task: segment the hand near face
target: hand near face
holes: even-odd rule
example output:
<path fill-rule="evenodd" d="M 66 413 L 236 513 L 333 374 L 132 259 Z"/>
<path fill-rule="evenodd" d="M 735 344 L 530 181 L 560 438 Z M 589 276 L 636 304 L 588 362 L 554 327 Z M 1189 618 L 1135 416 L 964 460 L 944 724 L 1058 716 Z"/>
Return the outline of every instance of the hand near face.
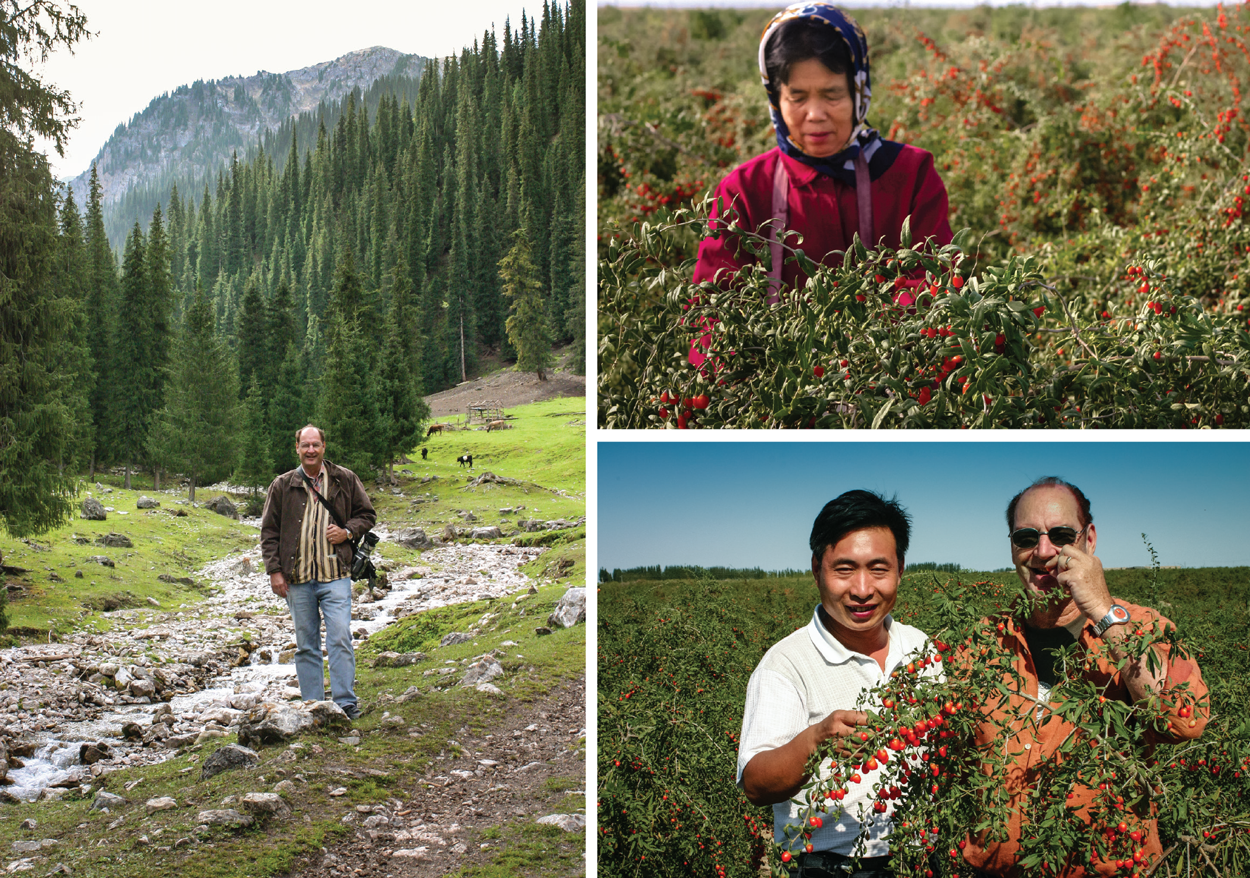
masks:
<path fill-rule="evenodd" d="M 1083 551 L 1074 544 L 1062 547 L 1056 557 L 1047 564 L 1062 587 L 1072 597 L 1073 601 L 1084 616 L 1094 621 L 1101 619 L 1109 610 L 1112 603 L 1100 560 L 1094 555 Z"/>

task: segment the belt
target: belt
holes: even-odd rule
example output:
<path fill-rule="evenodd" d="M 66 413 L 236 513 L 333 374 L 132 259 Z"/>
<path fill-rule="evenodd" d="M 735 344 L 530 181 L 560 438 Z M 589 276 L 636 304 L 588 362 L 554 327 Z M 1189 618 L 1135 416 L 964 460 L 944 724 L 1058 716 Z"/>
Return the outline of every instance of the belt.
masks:
<path fill-rule="evenodd" d="M 860 878 L 875 878 L 875 876 L 888 876 L 892 878 L 894 874 L 890 869 L 891 857 L 887 856 L 855 858 L 827 851 L 801 853 L 797 859 L 799 865 L 798 878 L 821 878 L 825 875 L 835 878 Z"/>

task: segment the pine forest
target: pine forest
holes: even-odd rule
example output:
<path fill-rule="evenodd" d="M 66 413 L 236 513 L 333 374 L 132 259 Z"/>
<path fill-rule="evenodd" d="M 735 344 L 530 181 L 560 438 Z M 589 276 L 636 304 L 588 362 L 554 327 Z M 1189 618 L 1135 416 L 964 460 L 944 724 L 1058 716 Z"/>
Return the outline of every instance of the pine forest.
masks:
<path fill-rule="evenodd" d="M 67 473 L 115 465 L 154 473 L 158 482 L 176 473 L 200 485 L 229 477 L 257 487 L 295 464 L 293 430 L 315 420 L 335 444 L 335 462 L 372 474 L 419 443 L 429 413 L 422 397 L 465 381 L 486 360 L 513 361 L 542 377 L 555 345 L 571 344 L 578 368 L 584 363 L 585 15 L 583 0 L 550 5 L 451 57 L 426 63 L 418 83 L 348 97 L 263 135 L 248 155 L 237 156 L 198 192 L 169 189 L 145 224 L 135 223 L 119 253 L 110 248 L 96 170 L 85 193 L 55 186 L 45 158 L 29 147 L 34 115 L 15 115 L 4 92 L 0 227 L 0 310 L 24 324 L 4 327 L 0 354 L 0 470 L 26 475 L 0 490 L 0 522 L 15 534 L 36 532 L 68 509 Z M 83 26 L 59 36 L 31 29 L 28 40 L 70 43 Z M 62 125 L 63 107 L 43 107 L 48 123 Z M 15 42 L 0 47 L 16 58 Z"/>

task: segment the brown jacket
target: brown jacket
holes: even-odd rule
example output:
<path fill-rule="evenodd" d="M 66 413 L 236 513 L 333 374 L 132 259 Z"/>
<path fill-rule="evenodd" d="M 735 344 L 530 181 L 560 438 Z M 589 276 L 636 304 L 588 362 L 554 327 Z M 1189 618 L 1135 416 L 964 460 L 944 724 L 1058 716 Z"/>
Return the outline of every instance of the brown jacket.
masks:
<path fill-rule="evenodd" d="M 316 503 L 304 486 L 301 466 L 275 478 L 269 487 L 262 515 L 261 532 L 261 547 L 266 573 L 282 572 L 289 583 L 293 584 L 297 565 L 300 528 L 308 502 Z M 323 460 L 326 478 L 333 483 L 328 500 L 355 540 L 376 524 L 376 514 L 360 479 L 352 471 Z M 335 550 L 344 571 L 351 569 L 352 542 L 346 541 L 336 546 Z"/>
<path fill-rule="evenodd" d="M 1026 691 L 988 699 L 981 707 L 984 716 L 977 734 L 977 744 L 983 748 L 998 748 L 1015 755 L 1015 764 L 1005 781 L 1011 802 L 1007 841 L 990 842 L 984 834 L 968 837 L 963 858 L 987 876 L 1020 876 L 1028 872 L 1017 865 L 1022 837 L 1027 828 L 1027 815 L 1032 808 L 1029 793 L 1046 764 L 1061 758 L 1060 747 L 1077 729 L 1072 723 L 1054 714 L 1039 726 L 1030 721 L 1038 691 L 1038 678 L 1023 634 L 1013 620 L 1005 620 L 1004 630 L 997 638 L 1012 655 L 1012 665 L 1023 681 Z M 1165 692 L 1183 683 L 1188 685 L 1188 699 L 1172 698 L 1168 711 L 1171 735 L 1145 730 L 1146 741 L 1155 744 L 1175 743 L 1199 737 L 1209 719 L 1208 691 L 1195 660 L 1171 656 L 1163 644 L 1153 647 L 1166 668 Z M 1092 671 L 1085 678 L 1104 691 L 1106 698 L 1130 702 L 1129 692 L 1103 642 L 1088 623 L 1078 637 L 1079 650 L 1094 659 Z M 1173 627 L 1171 621 L 1149 609 L 1118 600 L 1130 612 L 1130 625 L 1147 630 Z M 1058 873 L 1063 878 L 1119 875 L 1113 862 L 1069 864 Z M 1156 822 L 1149 813 L 1140 820 L 1149 833 L 1142 847 L 1145 857 L 1152 862 L 1162 854 Z M 1068 806 L 1086 814 L 1098 795 L 1094 789 L 1078 784 L 1073 790 Z M 1183 702 L 1190 699 L 1195 700 L 1191 716 L 1181 716 Z"/>

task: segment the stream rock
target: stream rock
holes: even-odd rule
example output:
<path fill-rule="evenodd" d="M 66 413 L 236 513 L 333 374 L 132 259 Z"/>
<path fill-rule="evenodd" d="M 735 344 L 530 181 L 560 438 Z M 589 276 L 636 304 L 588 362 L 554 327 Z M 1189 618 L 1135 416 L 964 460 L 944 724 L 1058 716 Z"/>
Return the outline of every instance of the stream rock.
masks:
<path fill-rule="evenodd" d="M 372 664 L 373 667 L 405 667 L 420 663 L 428 658 L 426 654 L 420 652 L 406 653 L 384 652 L 379 654 Z"/>
<path fill-rule="evenodd" d="M 586 826 L 586 815 L 576 814 L 554 814 L 538 818 L 535 823 L 546 825 L 554 825 L 566 832 L 576 832 L 583 831 Z"/>
<path fill-rule="evenodd" d="M 245 828 L 250 826 L 254 823 L 254 819 L 233 809 L 204 810 L 197 814 L 196 823 L 202 826 L 225 826 L 235 828 Z"/>
<path fill-rule="evenodd" d="M 391 538 L 394 542 L 406 548 L 422 550 L 432 548 L 439 545 L 420 528 L 406 528 L 395 533 Z"/>
<path fill-rule="evenodd" d="M 118 795 L 101 790 L 97 793 L 92 803 L 91 810 L 96 811 L 114 811 L 127 804 L 127 800 Z"/>
<path fill-rule="evenodd" d="M 487 655 L 482 657 L 469 666 L 459 685 L 464 686 L 475 686 L 486 683 L 501 676 L 504 672 L 500 663 L 493 656 Z"/>
<path fill-rule="evenodd" d="M 274 793 L 267 793 L 255 792 L 246 794 L 241 801 L 244 809 L 254 816 L 262 819 L 272 817 L 282 820 L 288 819 L 291 815 L 291 810 L 281 795 Z"/>

